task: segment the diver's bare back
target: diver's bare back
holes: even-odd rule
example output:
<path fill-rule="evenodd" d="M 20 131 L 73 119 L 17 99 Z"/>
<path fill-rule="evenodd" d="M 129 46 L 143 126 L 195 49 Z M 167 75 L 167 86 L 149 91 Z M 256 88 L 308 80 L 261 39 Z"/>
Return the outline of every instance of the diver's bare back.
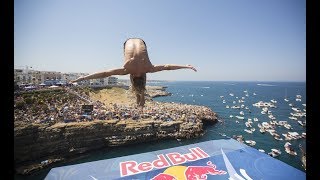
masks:
<path fill-rule="evenodd" d="M 149 59 L 147 49 L 145 43 L 140 39 L 129 39 L 125 44 L 124 50 L 125 62 L 123 67 L 127 73 L 137 76 L 141 76 L 141 75 L 150 71 L 153 67 L 153 66 Z"/>

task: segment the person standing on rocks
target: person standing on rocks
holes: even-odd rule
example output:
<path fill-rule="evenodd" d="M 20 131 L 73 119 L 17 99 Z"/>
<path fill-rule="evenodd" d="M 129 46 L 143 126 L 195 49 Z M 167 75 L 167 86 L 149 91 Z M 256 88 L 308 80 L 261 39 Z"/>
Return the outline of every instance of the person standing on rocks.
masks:
<path fill-rule="evenodd" d="M 144 94 L 145 96 L 146 77 L 146 73 L 152 73 L 167 70 L 187 69 L 191 69 L 197 71 L 193 66 L 189 65 L 177 65 L 173 64 L 157 65 L 153 65 L 150 60 L 148 54 L 146 44 L 142 39 L 138 38 L 130 38 L 125 41 L 124 46 L 124 58 L 125 62 L 122 68 L 113 69 L 95 73 L 85 76 L 79 77 L 78 79 L 70 81 L 72 83 L 92 79 L 98 79 L 108 77 L 114 75 L 125 75 L 130 74 L 130 78 L 132 86 L 132 90 L 133 90 L 136 96 L 136 101 L 138 106 L 143 107 L 145 103 L 145 99 Z"/>

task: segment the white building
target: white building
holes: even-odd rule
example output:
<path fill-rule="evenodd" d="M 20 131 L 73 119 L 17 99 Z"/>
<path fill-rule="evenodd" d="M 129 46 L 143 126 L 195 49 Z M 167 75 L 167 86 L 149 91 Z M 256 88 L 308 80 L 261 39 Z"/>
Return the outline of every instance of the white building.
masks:
<path fill-rule="evenodd" d="M 118 83 L 118 78 L 110 76 L 110 77 L 103 78 L 99 79 L 91 79 L 90 82 L 90 86 L 93 87 L 103 87 L 113 85 L 117 85 Z"/>

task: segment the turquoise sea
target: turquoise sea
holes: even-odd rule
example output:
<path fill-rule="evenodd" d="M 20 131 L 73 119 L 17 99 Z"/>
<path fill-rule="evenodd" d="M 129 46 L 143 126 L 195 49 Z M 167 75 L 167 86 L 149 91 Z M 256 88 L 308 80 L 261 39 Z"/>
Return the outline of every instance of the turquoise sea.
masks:
<path fill-rule="evenodd" d="M 290 113 L 294 113 L 289 103 L 292 103 L 293 107 L 306 110 L 306 96 L 306 82 L 230 82 L 194 81 L 181 81 L 163 82 L 148 83 L 151 85 L 166 86 L 168 92 L 172 93 L 172 96 L 154 98 L 155 101 L 166 102 L 173 102 L 190 104 L 207 106 L 217 113 L 219 122 L 212 126 L 206 128 L 206 134 L 198 139 L 184 140 L 180 141 L 174 140 L 166 140 L 146 143 L 123 147 L 118 147 L 95 152 L 89 155 L 67 163 L 58 163 L 54 167 L 62 166 L 117 157 L 146 152 L 169 148 L 210 140 L 225 138 L 221 134 L 231 137 L 234 135 L 242 135 L 247 140 L 253 140 L 257 142 L 253 148 L 265 150 L 266 153 L 270 152 L 272 148 L 280 149 L 282 154 L 275 158 L 288 164 L 304 172 L 300 159 L 301 155 L 299 148 L 300 143 L 305 149 L 306 145 L 306 139 L 304 138 L 289 141 L 294 149 L 299 154 L 295 156 L 290 155 L 285 152 L 284 145 L 287 141 L 279 141 L 274 139 L 268 132 L 261 134 L 257 125 L 259 123 L 270 121 L 267 114 L 261 114 L 262 109 L 252 105 L 258 101 L 270 102 L 271 99 L 276 101 L 276 108 L 269 108 L 277 121 L 286 121 L 291 125 L 293 129 L 289 130 L 281 126 L 276 128 L 277 133 L 284 139 L 283 133 L 290 131 L 299 133 L 306 132 L 306 128 L 298 124 L 297 120 L 289 119 Z M 15 176 L 15 179 L 43 179 L 53 167 L 49 167 L 31 176 Z M 258 118 L 258 122 L 253 122 L 253 127 L 257 130 L 250 134 L 243 130 L 246 129 L 245 122 L 249 119 Z M 239 105 L 240 98 L 245 102 L 242 103 L 247 109 L 239 109 L 225 108 L 227 106 Z M 234 117 L 240 115 L 240 111 L 243 111 L 245 119 L 243 121 Z M 296 95 L 301 95 L 301 101 L 296 101 Z M 297 119 L 303 122 L 307 119 L 303 117 Z M 284 98 L 289 100 L 287 103 Z M 237 102 L 234 105 L 233 100 Z M 230 115 L 234 115 L 231 119 Z M 237 119 L 239 123 L 235 123 Z"/>

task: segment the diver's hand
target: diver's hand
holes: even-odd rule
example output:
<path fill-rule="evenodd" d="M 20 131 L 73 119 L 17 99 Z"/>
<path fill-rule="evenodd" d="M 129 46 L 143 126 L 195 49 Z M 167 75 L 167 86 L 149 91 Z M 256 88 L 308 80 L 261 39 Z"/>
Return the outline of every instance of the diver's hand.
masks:
<path fill-rule="evenodd" d="M 187 67 L 195 71 L 196 72 L 198 71 L 192 66 L 188 64 Z"/>
<path fill-rule="evenodd" d="M 75 83 L 76 82 L 83 81 L 84 80 L 84 76 L 82 76 L 74 80 L 71 80 L 70 83 Z"/>

